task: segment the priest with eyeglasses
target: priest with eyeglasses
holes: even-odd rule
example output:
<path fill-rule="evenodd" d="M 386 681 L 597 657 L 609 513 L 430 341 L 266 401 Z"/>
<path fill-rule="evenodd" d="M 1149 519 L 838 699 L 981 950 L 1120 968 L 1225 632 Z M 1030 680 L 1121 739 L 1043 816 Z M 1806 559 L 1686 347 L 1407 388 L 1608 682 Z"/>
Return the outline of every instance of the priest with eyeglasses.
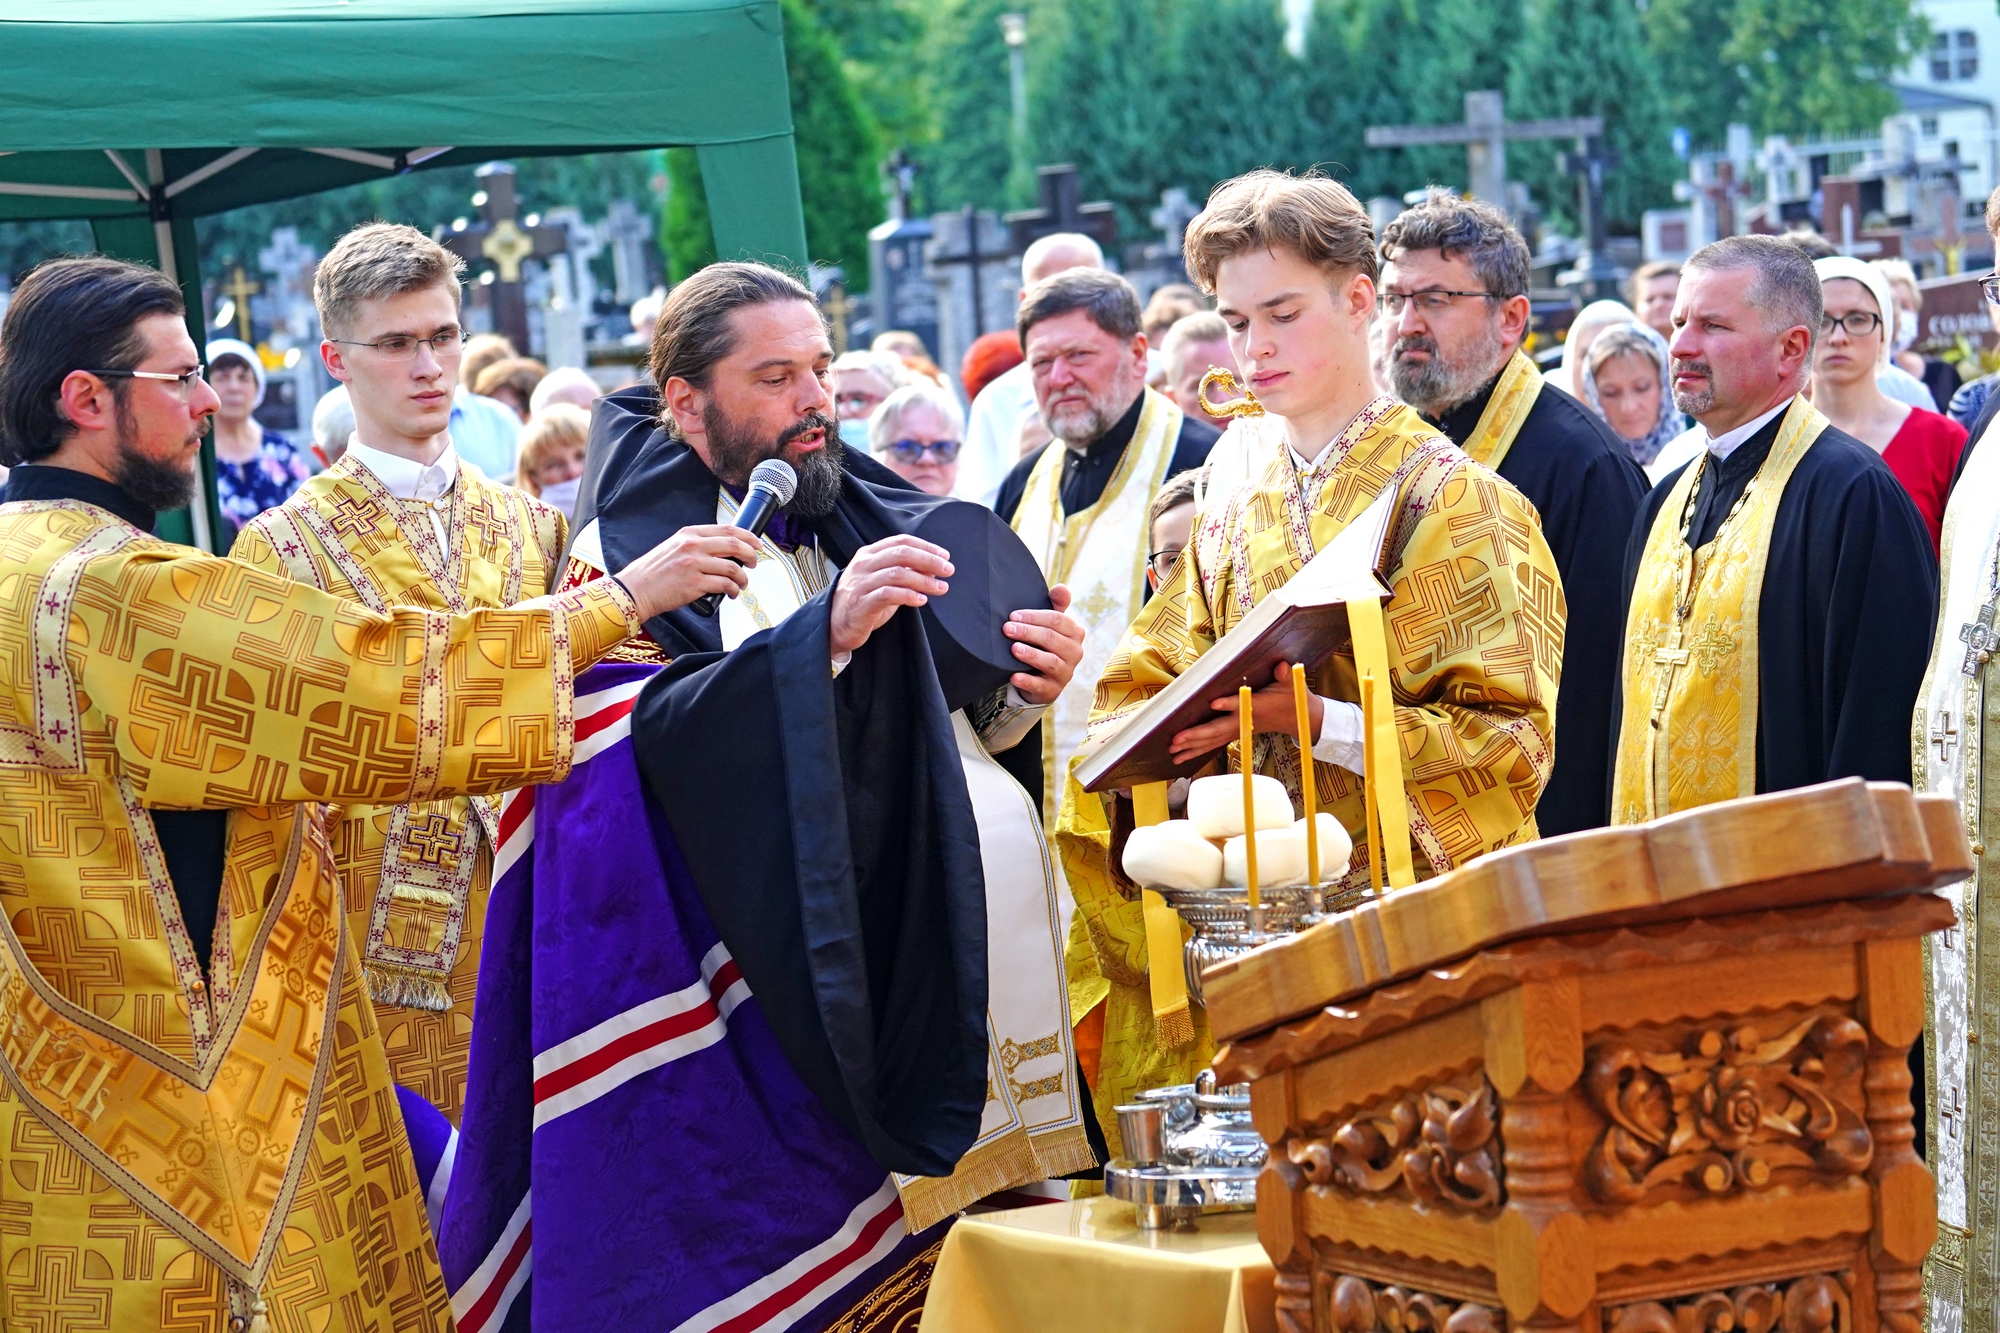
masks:
<path fill-rule="evenodd" d="M 1485 204 L 1442 195 L 1405 211 L 1383 231 L 1380 249 L 1383 282 L 1378 317 L 1389 323 L 1389 378 L 1395 393 L 1470 456 L 1513 484 L 1534 505 L 1560 577 L 1567 622 L 1556 714 L 1554 767 L 1534 813 L 1544 837 L 1609 823 L 1610 703 L 1618 667 L 1621 553 L 1646 491 L 1645 476 L 1601 418 L 1567 393 L 1547 384 L 1523 348 L 1528 333 L 1530 256 L 1526 243 L 1504 214 Z"/>

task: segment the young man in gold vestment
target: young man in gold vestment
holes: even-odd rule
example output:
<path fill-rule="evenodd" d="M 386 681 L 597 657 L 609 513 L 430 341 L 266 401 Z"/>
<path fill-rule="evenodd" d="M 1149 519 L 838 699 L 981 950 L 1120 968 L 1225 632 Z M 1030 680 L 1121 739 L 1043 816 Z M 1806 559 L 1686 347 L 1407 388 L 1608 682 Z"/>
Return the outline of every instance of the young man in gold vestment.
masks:
<path fill-rule="evenodd" d="M 1268 414 L 1232 426 L 1271 432 L 1273 463 L 1247 486 L 1207 498 L 1174 574 L 1133 623 L 1099 678 L 1090 726 L 1108 725 L 1159 692 L 1386 491 L 1396 493 L 1398 518 L 1385 614 L 1394 717 L 1415 869 L 1425 877 L 1536 835 L 1533 810 L 1553 764 L 1552 732 L 1565 624 L 1563 592 L 1534 510 L 1511 485 L 1472 460 L 1402 403 L 1376 395 L 1369 368 L 1368 331 L 1376 312 L 1377 260 L 1368 215 L 1340 184 L 1262 171 L 1219 185 L 1186 234 L 1187 270 L 1218 299 L 1237 364 Z M 1114 1106 L 1148 1086 L 1187 1081 L 1213 1054 L 1201 1009 L 1155 1011 L 1139 893 L 1108 861 L 1114 813 L 1069 778 L 1058 827 L 1059 848 L 1086 932 L 1068 955 L 1073 1012 L 1103 1029 L 1093 1094 L 1101 1125 L 1117 1150 Z M 1369 885 L 1362 786 L 1363 740 L 1355 658 L 1342 654 L 1309 664 L 1317 807 L 1341 819 L 1356 844 L 1355 864 L 1330 897 L 1346 903 Z M 1287 783 L 1298 803 L 1302 777 L 1288 667 L 1255 696 L 1255 720 L 1265 739 L 1249 763 Z M 1234 699 L 1215 705 L 1226 714 L 1176 737 L 1176 755 L 1204 754 L 1237 733 Z"/>
<path fill-rule="evenodd" d="M 1637 823 L 1712 802 L 1851 776 L 1908 782 L 1912 773 L 1907 720 L 1923 679 L 1936 604 L 1937 564 L 1922 516 L 1877 451 L 1830 425 L 1804 396 L 1815 340 L 1824 333 L 1821 281 L 1803 250 L 1778 238 L 1737 235 L 1703 248 L 1687 261 L 1676 299 L 1671 355 L 1674 399 L 1704 430 L 1702 453 L 1651 491 L 1625 554 L 1626 608 L 1612 799 L 1613 823 Z"/>
<path fill-rule="evenodd" d="M 246 524 L 231 553 L 239 560 L 381 611 L 397 605 L 449 611 L 508 605 L 555 590 L 566 540 L 565 519 L 554 508 L 493 481 L 457 455 L 447 434 L 464 336 L 459 324 L 459 258 L 413 227 L 373 223 L 348 232 L 318 265 L 313 286 L 323 328 L 322 356 L 331 373 L 348 386 L 357 426 L 347 454 L 281 505 Z M 457 1125 L 463 1106 L 476 980 L 497 828 L 496 797 L 457 796 L 418 802 L 348 805 L 332 828 L 334 861 L 395 1082 L 425 1097 Z"/>
<path fill-rule="evenodd" d="M 431 800 L 561 778 L 573 755 L 572 679 L 656 613 L 744 581 L 724 556 L 756 557 L 738 537 L 685 534 L 608 581 L 507 609 L 379 611 L 148 535 L 158 509 L 186 503 L 215 394 L 206 386 L 175 283 L 150 269 L 98 257 L 52 261 L 23 280 L 0 328 L 0 460 L 12 466 L 0 515 L 0 1081 L 0 1327 L 82 1330 L 442 1330 L 450 1312 L 390 1073 L 340 907 L 324 804 Z"/>

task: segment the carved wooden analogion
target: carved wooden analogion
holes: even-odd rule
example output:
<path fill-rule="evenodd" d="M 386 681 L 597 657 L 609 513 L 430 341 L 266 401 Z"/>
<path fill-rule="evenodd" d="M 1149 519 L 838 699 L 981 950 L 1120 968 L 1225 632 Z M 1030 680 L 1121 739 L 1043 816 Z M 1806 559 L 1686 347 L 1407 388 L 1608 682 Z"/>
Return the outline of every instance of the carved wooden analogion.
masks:
<path fill-rule="evenodd" d="M 1259 1189 L 1259 1232 L 1278 1269 L 1278 1318 L 1285 1333 L 1473 1333 L 1510 1328 L 1645 1333 L 1920 1333 L 1921 1265 L 1936 1232 L 1933 1181 L 1913 1150 L 1907 1053 L 1924 1017 L 1919 937 L 1954 923 L 1950 905 L 1931 891 L 1970 872 L 1971 852 L 1948 806 L 1899 785 L 1848 781 L 1701 808 L 1639 827 L 1596 831 L 1511 849 L 1207 972 L 1204 982 L 1224 1081 L 1250 1080 L 1257 1125 L 1273 1149 Z"/>

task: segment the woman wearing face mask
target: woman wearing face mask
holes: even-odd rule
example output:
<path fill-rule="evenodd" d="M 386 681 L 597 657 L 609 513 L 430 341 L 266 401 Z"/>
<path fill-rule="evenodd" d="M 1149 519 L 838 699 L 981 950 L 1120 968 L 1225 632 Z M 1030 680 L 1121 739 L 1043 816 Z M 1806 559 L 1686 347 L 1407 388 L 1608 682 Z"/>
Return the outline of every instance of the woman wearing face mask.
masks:
<path fill-rule="evenodd" d="M 1965 428 L 1941 414 L 1901 403 L 1886 396 L 1876 382 L 1880 365 L 1890 354 L 1890 334 L 1883 312 L 1893 318 L 1896 306 L 1887 278 L 1880 270 L 1851 257 L 1837 256 L 1815 261 L 1823 292 L 1823 319 L 1815 350 L 1811 401 L 1836 427 L 1875 449 L 1903 484 L 1925 521 L 1936 549 L 1951 478 L 1968 436 Z"/>
<path fill-rule="evenodd" d="M 1637 323 L 1614 326 L 1598 334 L 1587 353 L 1583 382 L 1585 403 L 1604 418 L 1642 468 L 1650 466 L 1666 443 L 1684 431 L 1687 423 L 1672 402 L 1667 342 L 1651 328 Z"/>
<path fill-rule="evenodd" d="M 259 354 L 247 344 L 237 339 L 213 339 L 206 344 L 207 378 L 221 403 L 214 420 L 218 504 L 232 530 L 287 500 L 312 473 L 307 457 L 284 435 L 266 429 L 251 415 L 264 398 L 266 380 Z"/>
<path fill-rule="evenodd" d="M 927 380 L 918 380 L 894 391 L 884 400 L 867 424 L 871 453 L 891 471 L 929 495 L 948 496 L 957 482 L 959 454 L 965 431 L 964 414 L 953 395 Z"/>
<path fill-rule="evenodd" d="M 836 410 L 842 442 L 863 452 L 870 448 L 869 420 L 885 400 L 899 388 L 911 381 L 912 375 L 894 354 L 865 351 L 850 351 L 835 358 L 832 364 Z"/>
<path fill-rule="evenodd" d="M 571 403 L 550 403 L 523 426 L 516 477 L 517 488 L 559 510 L 566 519 L 573 517 L 583 467 L 591 414 Z"/>
<path fill-rule="evenodd" d="M 1925 356 L 1913 349 L 1918 335 L 1923 298 L 1914 272 L 1908 263 L 1899 259 L 1881 259 L 1871 263 L 1887 279 L 1896 307 L 1894 338 L 1891 347 L 1891 363 L 1922 381 L 1930 393 L 1938 411 L 1946 412 L 1961 382 L 1956 366 L 1939 358 Z"/>

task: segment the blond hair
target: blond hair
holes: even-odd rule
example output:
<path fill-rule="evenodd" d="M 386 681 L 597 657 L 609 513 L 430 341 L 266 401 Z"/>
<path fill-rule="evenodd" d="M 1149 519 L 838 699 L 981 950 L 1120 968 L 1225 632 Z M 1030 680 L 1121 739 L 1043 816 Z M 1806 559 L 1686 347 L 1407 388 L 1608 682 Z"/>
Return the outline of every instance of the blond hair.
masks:
<path fill-rule="evenodd" d="M 1346 187 L 1317 173 L 1298 176 L 1261 168 L 1215 186 L 1203 211 L 1189 224 L 1184 237 L 1185 269 L 1204 292 L 1213 294 L 1219 265 L 1228 258 L 1250 251 L 1283 248 L 1332 276 L 1360 273 L 1375 281 L 1379 271 L 1372 225 L 1364 208 Z"/>
<path fill-rule="evenodd" d="M 539 497 L 540 489 L 533 476 L 534 472 L 567 450 L 584 448 L 587 443 L 592 414 L 573 404 L 555 402 L 528 420 L 520 433 L 516 472 L 516 486 L 529 494 Z"/>
<path fill-rule="evenodd" d="M 359 304 L 365 302 L 448 284 L 456 304 L 464 261 L 422 232 L 410 226 L 377 222 L 360 226 L 346 233 L 317 265 L 312 290 L 323 328 L 329 336 L 348 332 Z"/>

